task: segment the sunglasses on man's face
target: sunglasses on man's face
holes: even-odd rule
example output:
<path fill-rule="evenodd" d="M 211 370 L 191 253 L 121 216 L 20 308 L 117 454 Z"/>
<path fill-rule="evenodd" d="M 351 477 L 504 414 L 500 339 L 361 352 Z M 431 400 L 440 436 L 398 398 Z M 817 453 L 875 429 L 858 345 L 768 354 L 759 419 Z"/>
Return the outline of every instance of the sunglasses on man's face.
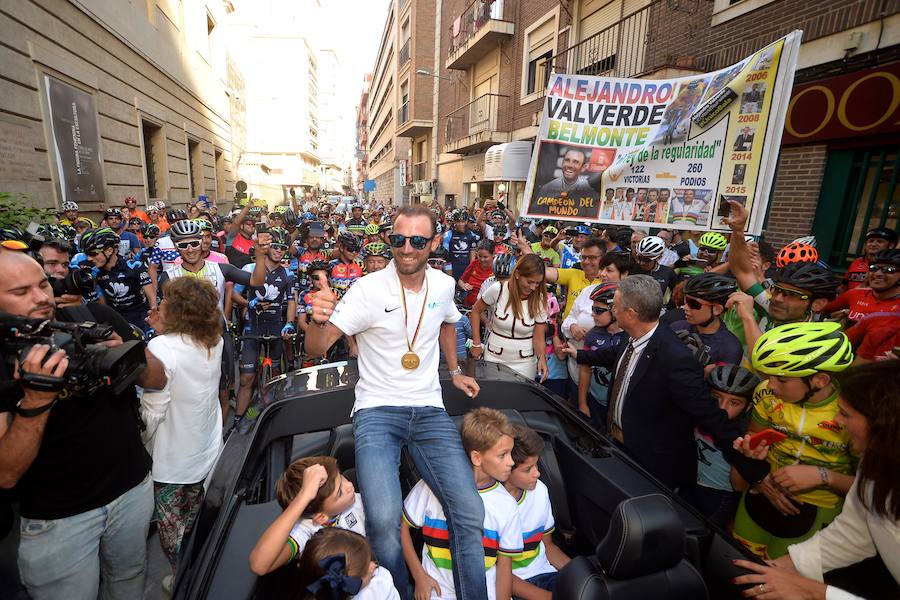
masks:
<path fill-rule="evenodd" d="M 98 256 L 103 253 L 103 250 L 92 250 L 85 253 L 88 257 L 94 257 Z"/>
<path fill-rule="evenodd" d="M 418 250 L 424 249 L 430 240 L 430 237 L 416 235 L 412 236 L 405 236 L 398 234 L 390 234 L 389 239 L 390 243 L 393 248 L 403 248 L 408 239 L 413 249 Z"/>
<path fill-rule="evenodd" d="M 783 286 L 775 285 L 772 288 L 772 295 L 780 294 L 786 298 L 796 298 L 802 300 L 810 300 L 810 295 L 798 290 L 791 289 L 782 287 Z"/>
<path fill-rule="evenodd" d="M 174 245 L 180 250 L 184 250 L 196 248 L 199 248 L 201 244 L 200 240 L 189 240 L 187 241 L 178 242 Z"/>
<path fill-rule="evenodd" d="M 593 306 L 592 309 L 593 314 L 597 315 L 601 315 L 605 313 L 610 312 L 610 309 L 608 308 Z"/>
<path fill-rule="evenodd" d="M 887 275 L 894 274 L 898 272 L 898 267 L 894 265 L 874 264 L 868 266 L 868 272 L 873 273 L 880 271 Z"/>
<path fill-rule="evenodd" d="M 688 307 L 689 309 L 694 310 L 699 310 L 708 305 L 699 300 L 698 299 L 686 296 L 684 300 L 684 305 Z"/>
<path fill-rule="evenodd" d="M 273 243 L 269 246 L 274 250 L 287 251 L 288 247 L 287 245 L 278 243 Z"/>

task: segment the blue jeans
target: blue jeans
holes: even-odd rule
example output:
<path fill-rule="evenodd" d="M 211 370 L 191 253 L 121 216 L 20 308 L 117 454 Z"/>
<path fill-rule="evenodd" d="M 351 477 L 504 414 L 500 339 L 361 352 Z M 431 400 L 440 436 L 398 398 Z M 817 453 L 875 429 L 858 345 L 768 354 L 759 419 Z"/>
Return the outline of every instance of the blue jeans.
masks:
<path fill-rule="evenodd" d="M 149 474 L 144 481 L 104 506 L 69 517 L 51 520 L 21 519 L 18 563 L 22 580 L 32 600 L 95 600 L 99 597 L 103 600 L 128 600 L 139 599 L 143 596 L 148 528 L 154 505 L 152 483 Z"/>
<path fill-rule="evenodd" d="M 405 600 L 412 597 L 400 541 L 400 526 L 403 501 L 399 477 L 401 448 L 406 446 L 421 477 L 441 501 L 448 520 L 456 597 L 462 600 L 485 600 L 487 596 L 482 539 L 484 520 L 484 506 L 476 488 L 471 464 L 462 447 L 457 428 L 444 410 L 432 407 L 376 407 L 357 411 L 353 418 L 357 477 L 366 511 L 366 531 L 378 562 L 391 572 L 396 587 Z"/>

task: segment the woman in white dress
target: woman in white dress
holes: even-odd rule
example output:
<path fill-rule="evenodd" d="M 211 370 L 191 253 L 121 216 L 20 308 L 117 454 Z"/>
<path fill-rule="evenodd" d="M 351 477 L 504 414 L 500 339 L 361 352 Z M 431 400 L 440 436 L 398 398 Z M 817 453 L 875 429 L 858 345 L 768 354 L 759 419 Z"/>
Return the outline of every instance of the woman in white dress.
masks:
<path fill-rule="evenodd" d="M 165 298 L 160 304 L 158 318 L 152 323 L 159 335 L 149 342 L 148 347 L 163 364 L 167 377 L 167 385 L 160 391 L 145 391 L 141 401 L 141 414 L 146 426 L 143 436 L 153 459 L 152 472 L 155 506 L 160 542 L 174 574 L 182 540 L 192 526 L 203 499 L 203 483 L 215 463 L 222 446 L 221 424 L 222 419 L 218 393 L 223 343 L 222 336 L 222 317 L 216 289 L 207 280 L 190 277 L 181 277 L 169 281 L 164 288 Z M 172 574 L 163 578 L 163 588 L 171 589 Z"/>
<path fill-rule="evenodd" d="M 545 380 L 548 372 L 544 350 L 547 313 L 545 286 L 545 266 L 540 256 L 529 254 L 519 259 L 509 280 L 492 284 L 475 304 L 471 313 L 473 341 L 471 352 L 476 359 L 484 356 L 485 361 L 503 363 L 532 381 L 539 374 L 541 382 Z M 480 329 L 481 313 L 486 310 L 490 311 L 491 333 L 486 343 L 481 344 Z"/>

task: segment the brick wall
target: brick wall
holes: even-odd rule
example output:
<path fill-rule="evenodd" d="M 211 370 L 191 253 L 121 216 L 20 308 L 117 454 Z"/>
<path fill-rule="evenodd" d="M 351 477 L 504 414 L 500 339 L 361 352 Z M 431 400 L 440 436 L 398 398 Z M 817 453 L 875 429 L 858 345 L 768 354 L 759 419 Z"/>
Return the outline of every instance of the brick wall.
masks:
<path fill-rule="evenodd" d="M 765 232 L 765 239 L 777 247 L 785 244 L 799 237 L 810 234 L 818 202 L 822 179 L 824 173 L 827 153 L 826 144 L 783 147 L 781 151 L 774 192 L 769 210 L 768 225 Z"/>
<path fill-rule="evenodd" d="M 432 73 L 434 60 L 434 45 L 435 1 L 415 0 L 411 10 L 411 26 L 413 34 L 411 42 L 411 66 L 409 72 L 410 89 L 412 104 L 410 118 L 414 120 L 431 120 L 433 111 L 433 77 L 415 74 L 417 69 L 424 69 Z"/>

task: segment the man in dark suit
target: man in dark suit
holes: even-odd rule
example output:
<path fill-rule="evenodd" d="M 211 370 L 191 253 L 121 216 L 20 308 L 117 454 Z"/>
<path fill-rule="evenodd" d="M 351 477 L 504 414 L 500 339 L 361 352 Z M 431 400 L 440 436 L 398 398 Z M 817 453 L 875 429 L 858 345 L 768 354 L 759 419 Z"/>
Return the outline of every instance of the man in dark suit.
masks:
<path fill-rule="evenodd" d="M 751 460 L 732 449 L 732 442 L 745 433 L 718 406 L 705 383 L 703 369 L 691 352 L 668 327 L 658 322 L 663 302 L 660 285 L 647 275 L 635 275 L 624 278 L 615 294 L 613 313 L 620 326 L 630 337 L 629 342 L 593 351 L 578 350 L 575 354 L 578 363 L 605 367 L 614 375 L 609 389 L 608 428 L 610 434 L 643 466 L 666 485 L 675 490 L 696 482 L 696 454 L 693 430 L 697 425 L 713 436 L 716 444 L 747 481 L 756 484 L 770 471 L 767 462 Z"/>

